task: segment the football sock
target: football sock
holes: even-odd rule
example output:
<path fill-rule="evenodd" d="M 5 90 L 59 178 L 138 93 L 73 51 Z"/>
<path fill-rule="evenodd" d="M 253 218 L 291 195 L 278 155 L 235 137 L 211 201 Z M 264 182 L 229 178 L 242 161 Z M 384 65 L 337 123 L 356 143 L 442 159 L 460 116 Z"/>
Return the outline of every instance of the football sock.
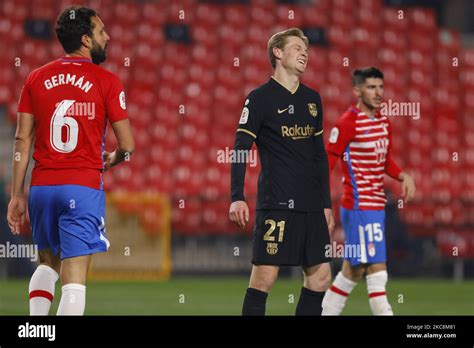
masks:
<path fill-rule="evenodd" d="M 60 303 L 58 309 L 57 315 L 84 315 L 85 305 L 86 286 L 81 284 L 70 283 L 62 287 L 62 294 Z"/>
<path fill-rule="evenodd" d="M 248 288 L 245 295 L 242 312 L 242 315 L 247 316 L 264 316 L 266 308 L 266 302 L 268 295 L 268 293 L 252 288 Z"/>
<path fill-rule="evenodd" d="M 366 276 L 367 288 L 368 290 L 369 302 L 373 315 L 393 315 L 393 312 L 387 298 L 385 289 L 388 278 L 388 275 L 386 271 L 380 271 Z"/>
<path fill-rule="evenodd" d="M 300 297 L 296 309 L 295 315 L 300 316 L 320 316 L 322 312 L 322 303 L 325 293 L 326 292 L 319 292 L 315 291 L 302 287 Z"/>
<path fill-rule="evenodd" d="M 50 267 L 45 265 L 39 265 L 32 276 L 29 285 L 29 299 L 30 315 L 34 316 L 39 315 L 48 315 L 54 297 L 55 289 L 55 284 L 59 277 L 58 273 Z"/>
<path fill-rule="evenodd" d="M 324 297 L 322 305 L 323 307 L 322 315 L 340 315 L 346 303 L 348 297 L 351 292 L 357 284 L 357 283 L 347 278 L 339 271 L 333 283 L 326 293 Z"/>

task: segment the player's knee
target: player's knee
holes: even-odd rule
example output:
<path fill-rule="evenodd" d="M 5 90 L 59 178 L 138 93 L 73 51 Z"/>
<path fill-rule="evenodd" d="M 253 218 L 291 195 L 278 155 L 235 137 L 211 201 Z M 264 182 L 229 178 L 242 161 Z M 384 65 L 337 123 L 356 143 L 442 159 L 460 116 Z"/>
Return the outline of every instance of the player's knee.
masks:
<path fill-rule="evenodd" d="M 352 281 L 357 283 L 358 282 L 362 280 L 364 272 L 354 272 L 347 276 L 345 275 L 346 278 L 351 280 Z"/>
<path fill-rule="evenodd" d="M 343 268 L 342 271 L 343 276 L 348 279 L 352 281 L 357 283 L 358 282 L 362 279 L 365 273 L 365 268 L 355 268 L 357 269 L 349 268 Z"/>
<path fill-rule="evenodd" d="M 67 259 L 63 263 L 61 271 L 61 281 L 63 285 L 71 283 L 82 284 L 82 285 L 86 284 L 87 276 L 90 260 L 90 255 Z"/>
<path fill-rule="evenodd" d="M 262 279 L 254 280 L 250 285 L 250 287 L 261 291 L 268 292 L 270 291 L 273 285 L 274 281 L 270 279 L 264 278 L 266 279 Z"/>
<path fill-rule="evenodd" d="M 60 273 L 60 262 L 54 263 L 46 262 L 42 262 L 39 264 L 48 267 L 52 269 L 58 274 Z"/>
<path fill-rule="evenodd" d="M 250 283 L 250 287 L 261 291 L 268 292 L 270 291 L 275 281 L 275 277 L 272 275 L 259 275 L 258 277 L 254 277 L 252 278 Z"/>
<path fill-rule="evenodd" d="M 331 274 L 332 273 L 328 272 L 323 275 L 322 275 L 318 281 L 318 285 L 319 289 L 318 291 L 325 291 L 329 288 L 331 280 Z"/>
<path fill-rule="evenodd" d="M 306 276 L 305 277 L 304 287 L 308 288 L 309 290 L 321 292 L 325 291 L 329 288 L 331 280 L 331 273 L 329 272 L 323 272 L 325 273 L 315 274 L 311 276 L 310 277 Z"/>

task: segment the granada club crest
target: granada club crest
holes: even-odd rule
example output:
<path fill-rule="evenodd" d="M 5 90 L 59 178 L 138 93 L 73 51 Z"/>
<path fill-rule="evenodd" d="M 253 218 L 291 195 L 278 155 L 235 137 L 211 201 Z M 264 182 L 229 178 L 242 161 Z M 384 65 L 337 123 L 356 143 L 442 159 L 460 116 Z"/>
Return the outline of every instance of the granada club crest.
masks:
<path fill-rule="evenodd" d="M 374 243 L 369 243 L 368 246 L 368 253 L 370 257 L 374 257 L 376 253 L 375 247 Z"/>
<path fill-rule="evenodd" d="M 308 109 L 311 116 L 316 117 L 318 113 L 317 111 L 317 107 L 315 103 L 308 103 L 307 106 L 308 104 Z"/>
<path fill-rule="evenodd" d="M 389 140 L 387 139 L 380 139 L 375 142 L 375 148 L 374 150 L 377 157 L 377 163 L 379 164 L 383 162 L 385 162 L 387 153 L 388 151 L 388 146 Z"/>

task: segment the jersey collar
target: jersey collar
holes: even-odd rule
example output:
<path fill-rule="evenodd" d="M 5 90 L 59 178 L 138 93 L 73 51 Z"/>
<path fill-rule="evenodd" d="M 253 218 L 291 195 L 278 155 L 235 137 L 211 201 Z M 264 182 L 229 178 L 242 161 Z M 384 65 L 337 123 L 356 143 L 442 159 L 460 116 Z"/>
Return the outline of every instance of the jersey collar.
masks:
<path fill-rule="evenodd" d="M 353 105 L 350 106 L 349 110 L 354 113 L 358 115 L 362 114 L 365 115 L 370 118 L 371 117 L 357 107 L 354 103 Z M 380 109 L 375 113 L 374 118 L 380 118 L 381 116 Z"/>
<path fill-rule="evenodd" d="M 92 59 L 91 59 L 84 57 L 72 57 L 64 56 L 63 58 L 62 56 L 60 60 L 64 61 L 73 62 L 88 62 L 92 63 Z"/>
<path fill-rule="evenodd" d="M 298 90 L 300 85 L 299 81 L 297 87 L 292 91 L 284 86 L 280 81 L 275 78 L 276 77 L 272 75 L 271 78 L 273 80 L 280 86 L 282 87 L 286 90 L 292 94 L 295 94 Z"/>

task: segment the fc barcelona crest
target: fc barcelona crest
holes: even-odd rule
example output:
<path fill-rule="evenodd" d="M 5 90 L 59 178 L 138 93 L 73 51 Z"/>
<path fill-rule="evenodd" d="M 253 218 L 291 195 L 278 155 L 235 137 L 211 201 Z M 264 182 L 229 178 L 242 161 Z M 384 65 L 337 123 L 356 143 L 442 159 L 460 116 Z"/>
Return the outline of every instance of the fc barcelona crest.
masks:
<path fill-rule="evenodd" d="M 278 244 L 276 243 L 267 243 L 267 247 L 266 249 L 268 254 L 271 255 L 275 255 L 278 251 Z"/>
<path fill-rule="evenodd" d="M 309 113 L 312 115 L 310 116 L 316 117 L 318 113 L 316 104 L 314 103 L 308 103 L 308 107 Z"/>

